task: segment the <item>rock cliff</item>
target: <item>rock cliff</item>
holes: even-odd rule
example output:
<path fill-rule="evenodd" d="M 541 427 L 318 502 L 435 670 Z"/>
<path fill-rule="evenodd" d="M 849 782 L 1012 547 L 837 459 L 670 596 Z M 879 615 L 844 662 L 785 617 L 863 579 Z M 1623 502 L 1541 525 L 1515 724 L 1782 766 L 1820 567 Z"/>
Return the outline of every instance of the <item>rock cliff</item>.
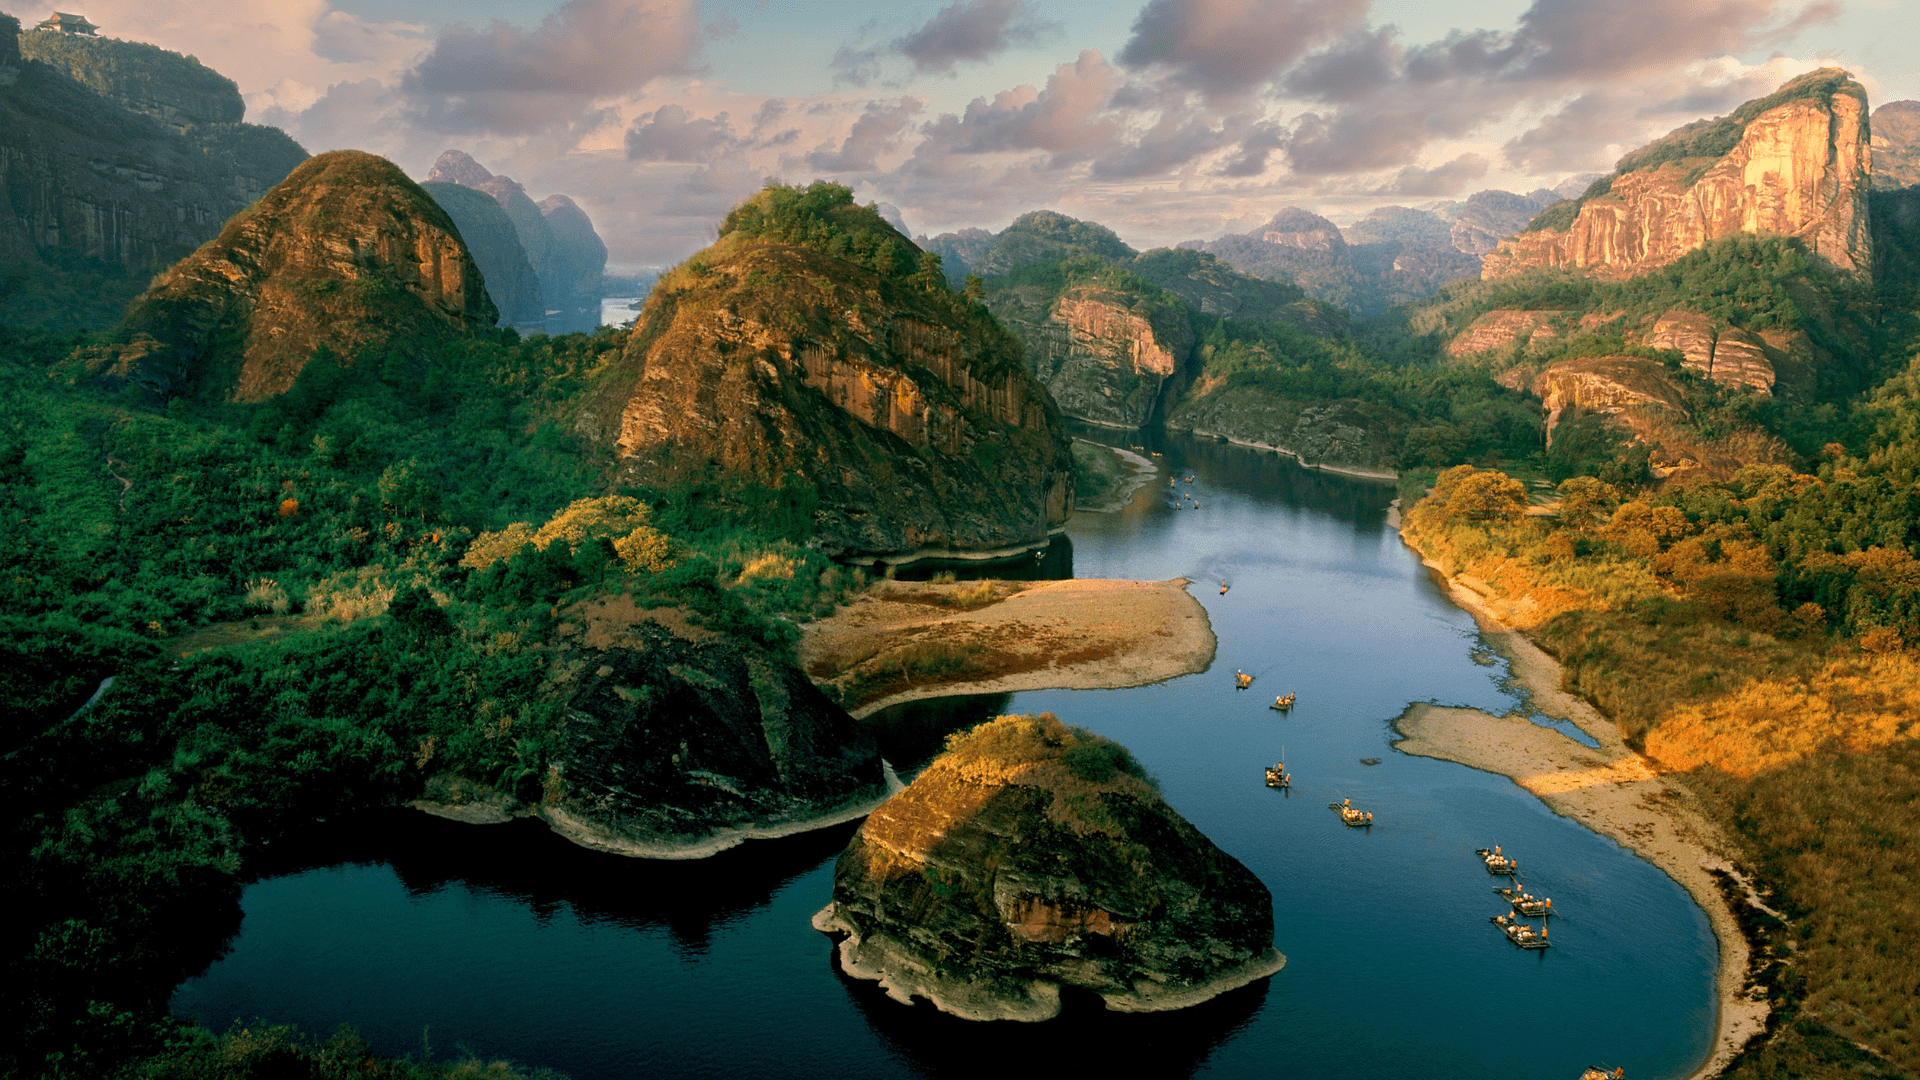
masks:
<path fill-rule="evenodd" d="M 430 180 L 420 185 L 453 221 L 485 279 L 486 291 L 500 312 L 501 321 L 525 332 L 546 332 L 547 325 L 546 309 L 539 281 L 532 268 L 513 223 L 493 198 L 478 190 L 461 185 Z"/>
<path fill-rule="evenodd" d="M 1580 200 L 1557 205 L 1538 216 L 1528 231 L 1505 242 L 1484 260 L 1483 277 L 1496 278 L 1534 267 L 1573 267 L 1608 276 L 1628 276 L 1663 265 L 1713 239 L 1742 232 L 1795 236 L 1839 269 L 1865 271 L 1872 265 L 1868 206 L 1870 159 L 1865 91 L 1842 70 L 1822 69 L 1789 82 L 1775 95 L 1747 103 L 1726 118 L 1689 125 L 1623 158 L 1615 173 L 1596 182 Z"/>
<path fill-rule="evenodd" d="M 895 555 L 929 549 L 974 552 L 1038 545 L 1071 511 L 1072 471 L 1070 444 L 1050 394 L 1028 371 L 1018 343 L 982 306 L 950 292 L 939 276 L 918 267 L 919 251 L 843 188 L 823 183 L 808 189 L 768 188 L 730 213 L 717 243 L 659 280 L 617 364 L 601 376 L 577 417 L 579 430 L 611 447 L 619 457 L 618 478 L 625 483 L 805 484 L 818 493 L 817 536 L 823 549 L 839 555 Z"/>
<path fill-rule="evenodd" d="M 85 40 L 37 30 L 19 34 L 17 19 L 0 15 L 0 213 L 0 251 L 10 272 L 0 279 L 0 315 L 12 320 L 73 329 L 100 329 L 113 324 L 150 276 L 215 236 L 226 221 L 277 183 L 307 156 L 301 148 L 279 130 L 239 123 L 241 105 L 231 83 L 188 58 L 143 45 L 109 39 Z"/>
<path fill-rule="evenodd" d="M 220 234 L 164 274 L 132 306 L 114 337 L 122 344 L 85 349 L 76 357 L 89 374 L 167 396 L 189 391 L 240 401 L 259 401 L 288 390 L 322 344 L 351 364 L 362 349 L 396 347 L 411 355 L 423 344 L 493 326 L 497 312 L 452 221 L 430 196 L 387 160 L 357 151 L 333 151 L 308 160 L 252 207 L 230 220 Z"/>
<path fill-rule="evenodd" d="M 550 313 L 547 330 L 552 333 L 590 331 L 598 325 L 601 275 L 606 262 L 606 249 L 583 211 L 566 196 L 554 196 L 537 205 L 519 183 L 504 175 L 495 175 L 462 151 L 447 150 L 438 158 L 427 176 L 427 181 L 457 184 L 491 195 L 514 225 L 524 251 L 540 283 L 542 295 Z"/>
<path fill-rule="evenodd" d="M 1759 464 L 1792 464 L 1793 456 L 1780 441 L 1755 430 L 1736 430 L 1716 439 L 1702 436 L 1689 412 L 1686 393 L 1660 362 L 1631 356 L 1587 356 L 1550 364 L 1532 379 L 1531 388 L 1547 408 L 1546 437 L 1550 447 L 1560 424 L 1581 413 L 1600 416 L 1633 444 L 1646 448 L 1648 470 L 1656 480 L 1677 480 L 1699 475 L 1729 476 L 1743 466 Z"/>
<path fill-rule="evenodd" d="M 1190 360 L 1194 338 L 1185 310 L 1158 297 L 1122 287 L 1074 284 L 1058 292 L 1046 286 L 1018 285 L 992 290 L 987 303 L 997 318 L 1020 338 L 1032 369 L 1066 415 L 1110 426 L 1136 428 L 1150 421 L 1165 386 L 1182 372 Z"/>
<path fill-rule="evenodd" d="M 878 980 L 897 1001 L 925 997 L 944 1011 L 970 1019 L 1044 1020 L 1058 1014 L 1063 986 L 1092 991 L 1117 1011 L 1154 1011 L 1188 1006 L 1273 974 L 1285 964 L 1273 945 L 1271 895 L 1258 879 L 1169 808 L 1130 754 L 1115 744 L 1045 715 L 999 718 L 949 741 L 949 749 L 898 795 L 871 814 L 836 863 L 832 902 L 814 918 L 816 928 L 838 935 L 841 969 L 855 977 Z"/>
<path fill-rule="evenodd" d="M 1871 115 L 1874 186 L 1883 190 L 1920 184 L 1920 101 L 1904 100 L 1882 104 Z"/>

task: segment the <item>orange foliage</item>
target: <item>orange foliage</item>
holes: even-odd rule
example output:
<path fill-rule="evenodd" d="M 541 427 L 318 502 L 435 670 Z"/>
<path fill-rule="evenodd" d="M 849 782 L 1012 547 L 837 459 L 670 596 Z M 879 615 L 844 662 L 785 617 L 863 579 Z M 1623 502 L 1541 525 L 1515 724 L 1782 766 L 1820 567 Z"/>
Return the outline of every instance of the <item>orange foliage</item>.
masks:
<path fill-rule="evenodd" d="M 289 497 L 281 501 L 278 505 L 278 515 L 284 518 L 292 518 L 298 514 L 300 504 L 297 499 Z"/>

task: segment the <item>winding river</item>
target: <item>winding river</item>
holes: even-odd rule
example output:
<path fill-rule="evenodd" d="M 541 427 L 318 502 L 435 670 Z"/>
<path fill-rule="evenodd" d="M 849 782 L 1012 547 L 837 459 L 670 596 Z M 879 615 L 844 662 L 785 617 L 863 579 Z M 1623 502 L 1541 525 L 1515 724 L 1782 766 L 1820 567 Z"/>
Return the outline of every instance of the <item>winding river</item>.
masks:
<path fill-rule="evenodd" d="M 173 1008 L 216 1029 L 258 1017 L 323 1033 L 350 1022 L 383 1053 L 513 1060 L 576 1077 L 860 1077 L 1102 1074 L 1378 1078 L 1576 1077 L 1589 1063 L 1623 1067 L 1634 1080 L 1685 1076 L 1707 1056 L 1717 949 L 1706 918 L 1677 885 L 1645 861 L 1552 812 L 1506 779 L 1392 751 L 1389 723 L 1412 700 L 1504 711 L 1517 705 L 1499 662 L 1387 526 L 1389 487 L 1304 470 L 1277 455 L 1175 436 L 1156 437 L 1166 472 L 1117 514 L 1079 514 L 1031 573 L 1193 581 L 1220 641 L 1212 671 L 1134 690 L 1040 692 L 911 703 L 873 718 L 890 761 L 909 776 L 955 727 L 997 712 L 1049 710 L 1126 744 L 1160 779 L 1170 803 L 1273 890 L 1277 945 L 1290 961 L 1276 977 L 1180 1014 L 1122 1016 L 1070 997 L 1065 1015 L 1045 1025 L 976 1025 L 898 1003 L 834 970 L 830 942 L 807 923 L 830 894 L 833 860 L 854 826 L 748 845 L 699 864 L 639 862 L 577 849 L 531 822 L 475 828 L 406 813 L 333 828 L 243 895 L 244 922 L 224 957 L 177 989 Z M 1502 907 L 1472 849 L 1497 843 L 1519 858 L 1531 890 L 1555 899 L 1551 950 L 1521 952 L 1487 922 Z M 1345 796 L 1377 815 L 1373 829 L 1347 830 L 1326 806 Z M 1297 786 L 1290 795 L 1265 789 L 1260 774 L 1283 750 Z M 1291 716 L 1264 707 L 1286 690 L 1300 695 Z M 1235 668 L 1257 675 L 1252 691 L 1234 691 Z"/>

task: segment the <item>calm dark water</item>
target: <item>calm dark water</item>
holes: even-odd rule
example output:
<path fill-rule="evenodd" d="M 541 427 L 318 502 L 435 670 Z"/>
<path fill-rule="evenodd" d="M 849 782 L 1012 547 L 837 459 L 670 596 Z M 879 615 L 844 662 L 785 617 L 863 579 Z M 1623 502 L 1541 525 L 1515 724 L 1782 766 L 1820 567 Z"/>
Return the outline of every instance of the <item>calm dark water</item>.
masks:
<path fill-rule="evenodd" d="M 463 1049 L 578 1077 L 1057 1076 L 1065 1068 L 1159 1075 L 1342 1077 L 1573 1077 L 1594 1061 L 1623 1066 L 1637 1080 L 1685 1075 L 1708 1051 L 1716 948 L 1704 915 L 1657 869 L 1546 809 L 1506 779 L 1391 751 L 1389 721 L 1415 699 L 1504 710 L 1516 704 L 1466 616 L 1446 601 L 1385 523 L 1389 488 L 1304 471 L 1275 456 L 1191 439 L 1156 442 L 1170 471 L 1195 477 L 1200 508 L 1177 508 L 1163 477 L 1119 515 L 1081 515 L 1043 561 L 1080 577 L 1192 578 L 1220 641 L 1211 672 L 1128 691 L 1050 691 L 922 703 L 875 719 L 890 760 L 907 772 L 936 750 L 945 733 L 994 712 L 1047 710 L 1123 742 L 1157 775 L 1171 804 L 1266 881 L 1274 894 L 1276 942 L 1290 962 L 1274 979 L 1180 1014 L 1127 1017 L 1079 999 L 1048 1025 L 976 1025 L 895 1003 L 834 969 L 830 944 L 807 920 L 830 896 L 832 861 L 853 827 L 749 846 L 696 865 L 641 862 L 579 850 L 530 823 L 478 829 L 405 814 L 332 830 L 299 866 L 249 886 L 230 954 L 176 992 L 174 1009 L 216 1028 L 256 1016 L 322 1033 L 351 1022 L 382 1051 L 447 1057 Z M 1515 950 L 1486 920 L 1502 909 L 1471 849 L 1496 842 L 1519 857 L 1533 890 L 1556 899 L 1552 950 Z M 1344 796 L 1377 814 L 1372 830 L 1346 830 L 1326 805 Z M 1297 785 L 1291 797 L 1264 788 L 1259 771 L 1284 751 Z M 1290 717 L 1264 707 L 1283 690 L 1300 694 Z M 1252 691 L 1233 690 L 1235 668 L 1257 675 Z"/>

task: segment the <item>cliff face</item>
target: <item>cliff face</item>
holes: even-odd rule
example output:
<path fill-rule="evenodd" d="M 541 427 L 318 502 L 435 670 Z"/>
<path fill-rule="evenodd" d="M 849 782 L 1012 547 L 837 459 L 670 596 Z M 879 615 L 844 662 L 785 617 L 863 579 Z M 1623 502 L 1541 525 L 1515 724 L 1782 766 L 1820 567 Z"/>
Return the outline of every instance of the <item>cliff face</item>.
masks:
<path fill-rule="evenodd" d="M 492 196 L 516 229 L 523 250 L 537 277 L 550 314 L 546 329 L 552 333 L 590 331 L 598 326 L 600 278 L 605 266 L 606 249 L 583 211 L 566 196 L 554 196 L 536 205 L 521 185 L 507 176 L 493 174 L 464 152 L 449 149 L 440 156 L 428 174 L 427 181 L 457 184 Z"/>
<path fill-rule="evenodd" d="M 1257 878 L 1168 808 L 1123 748 L 1046 716 L 999 718 L 960 737 L 905 790 L 870 815 L 836 864 L 832 903 L 815 917 L 816 928 L 843 936 L 839 949 L 845 973 L 879 981 L 897 1001 L 925 996 L 942 1010 L 970 1019 L 1044 1020 L 1058 1013 L 1061 986 L 1099 993 L 1111 1010 L 1146 1011 L 1183 1007 L 1275 973 L 1285 962 L 1274 948 L 1270 892 Z"/>
<path fill-rule="evenodd" d="M 19 53 L 26 59 L 41 62 L 124 108 L 151 117 L 183 133 L 196 125 L 240 123 L 246 109 L 235 82 L 188 57 L 144 43 L 33 30 L 18 34 Z"/>
<path fill-rule="evenodd" d="M 1630 356 L 1596 356 L 1564 360 L 1546 367 L 1532 379 L 1531 388 L 1547 408 L 1546 435 L 1550 447 L 1558 426 L 1580 414 L 1598 415 L 1631 443 L 1647 450 L 1649 472 L 1656 479 L 1673 481 L 1703 475 L 1727 477 L 1743 466 L 1759 464 L 1792 464 L 1793 454 L 1778 440 L 1754 430 L 1736 431 L 1718 439 L 1703 438 L 1689 414 L 1686 394 L 1660 362 Z"/>
<path fill-rule="evenodd" d="M 501 313 L 501 321 L 526 332 L 545 332 L 547 324 L 546 308 L 539 282 L 519 241 L 517 230 L 496 201 L 481 191 L 451 183 L 429 181 L 420 185 L 453 221 L 485 279 L 486 291 Z"/>
<path fill-rule="evenodd" d="M 901 269 L 877 270 L 813 246 L 734 231 L 655 285 L 618 366 L 603 377 L 579 415 L 580 429 L 616 448 L 623 482 L 803 483 L 819 492 L 819 542 L 832 554 L 885 555 L 926 549 L 987 550 L 1039 543 L 1071 512 L 1071 448 L 1052 398 L 1027 370 L 1018 345 L 983 309 L 912 273 L 912 245 L 867 211 L 849 204 L 836 211 L 869 250 L 899 253 Z M 767 204 L 782 193 L 765 191 L 728 218 Z"/>
<path fill-rule="evenodd" d="M 1750 103 L 1723 120 L 1685 128 L 1623 160 L 1621 171 L 1596 184 L 1568 221 L 1558 206 L 1536 219 L 1534 230 L 1509 239 L 1485 259 L 1482 276 L 1493 279 L 1533 267 L 1574 267 L 1609 276 L 1628 276 L 1665 264 L 1715 238 L 1742 232 L 1794 236 L 1840 269 L 1866 271 L 1871 265 L 1868 201 L 1871 157 L 1864 90 L 1842 72 L 1831 69 L 1798 78 L 1773 97 Z"/>
<path fill-rule="evenodd" d="M 0 15 L 0 213 L 0 251 L 21 277 L 0 285 L 0 307 L 9 318 L 75 329 L 110 326 L 151 275 L 215 236 L 226 221 L 277 183 L 307 156 L 301 148 L 279 130 L 238 123 L 239 100 L 230 83 L 188 58 L 147 46 L 111 40 L 81 41 L 37 30 L 20 35 L 16 19 Z"/>
<path fill-rule="evenodd" d="M 988 302 L 995 315 L 1020 338 L 1035 375 L 1046 385 L 1063 414 L 1118 427 L 1138 427 L 1149 421 L 1164 386 L 1187 366 L 1194 342 L 1191 328 L 1183 310 L 1120 289 L 1085 285 L 1069 287 L 1056 295 L 1044 286 L 1016 286 L 993 291 Z"/>
<path fill-rule="evenodd" d="M 387 160 L 356 151 L 334 151 L 308 160 L 246 212 L 231 219 L 217 237 L 161 276 L 129 311 L 116 336 L 130 345 L 84 350 L 80 357 L 89 373 L 134 384 L 163 396 L 191 389 L 240 401 L 260 401 L 289 389 L 319 346 L 326 345 L 350 363 L 361 347 L 396 345 L 410 352 L 413 343 L 493 326 L 497 313 L 451 220 L 430 197 Z"/>
<path fill-rule="evenodd" d="M 1874 181 L 1876 187 L 1883 189 L 1904 187 L 1920 184 L 1920 101 L 1904 100 L 1883 104 L 1872 112 L 1871 122 Z"/>

